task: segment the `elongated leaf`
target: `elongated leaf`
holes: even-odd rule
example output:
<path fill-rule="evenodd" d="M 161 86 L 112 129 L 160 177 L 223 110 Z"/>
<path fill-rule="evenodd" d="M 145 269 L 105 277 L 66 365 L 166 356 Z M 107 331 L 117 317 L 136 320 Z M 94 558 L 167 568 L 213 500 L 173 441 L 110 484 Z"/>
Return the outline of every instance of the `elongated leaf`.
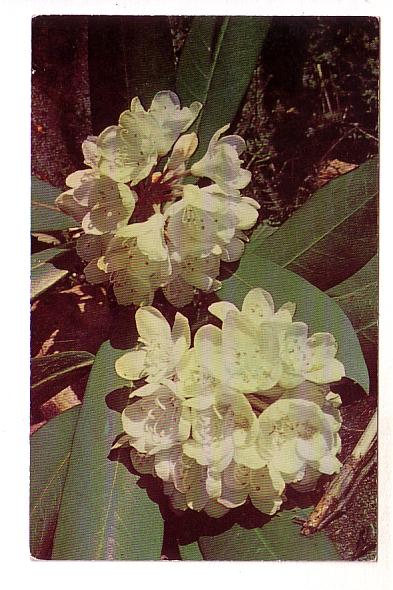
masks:
<path fill-rule="evenodd" d="M 319 190 L 286 222 L 272 235 L 254 241 L 252 247 L 253 251 L 302 276 L 324 291 L 341 282 L 356 272 L 374 256 L 377 250 L 378 234 L 377 227 L 378 159 L 368 161 L 354 170 L 330 182 Z"/>
<path fill-rule="evenodd" d="M 324 533 L 318 533 L 309 537 L 301 536 L 300 531 L 300 526 L 292 521 L 294 517 L 305 518 L 310 510 L 300 510 L 281 511 L 261 528 L 247 529 L 235 524 L 232 528 L 225 532 L 215 536 L 200 538 L 199 544 L 204 560 L 237 560 L 241 561 L 258 560 L 268 561 L 275 560 L 336 560 L 340 558 L 333 544 Z"/>
<path fill-rule="evenodd" d="M 204 560 L 197 542 L 186 545 L 179 545 L 180 554 L 182 560 L 187 561 L 197 561 Z"/>
<path fill-rule="evenodd" d="M 94 355 L 88 352 L 82 351 L 69 351 L 31 359 L 31 383 L 32 403 L 37 404 L 42 403 L 48 398 L 45 391 L 44 396 L 39 392 L 45 388 L 68 375 L 73 374 L 74 372 L 92 365 L 94 361 Z"/>
<path fill-rule="evenodd" d="M 194 18 L 180 59 L 176 84 L 177 91 L 184 106 L 196 100 L 202 102 L 204 109 L 193 128 L 198 134 L 199 146 L 194 156 L 193 162 L 203 155 L 214 132 L 225 124 L 232 122 L 247 88 L 270 23 L 270 17 L 261 17 L 227 16 L 223 17 L 199 16 Z"/>
<path fill-rule="evenodd" d="M 306 322 L 309 326 L 310 333 L 319 332 L 331 332 L 338 341 L 338 351 L 337 356 L 344 364 L 347 376 L 358 382 L 368 392 L 369 381 L 367 369 L 356 333 L 350 322 L 338 304 L 324 293 L 301 277 L 267 259 L 247 249 L 236 272 L 229 278 L 223 281 L 223 288 L 217 292 L 220 299 L 231 301 L 240 307 L 247 292 L 253 287 L 261 287 L 271 293 L 277 307 L 288 301 L 296 303 L 295 319 Z"/>
<path fill-rule="evenodd" d="M 162 541 L 163 523 L 158 506 L 149 499 L 146 492 L 138 486 L 138 477 L 130 473 L 122 463 L 108 458 L 111 446 L 117 435 L 122 432 L 120 414 L 107 406 L 106 396 L 115 389 L 123 386 L 127 383 L 118 377 L 114 369 L 115 360 L 125 351 L 113 349 L 106 341 L 98 352 L 90 376 L 75 435 L 68 473 L 64 489 L 56 532 L 52 557 L 58 559 L 159 559 Z"/>
<path fill-rule="evenodd" d="M 75 220 L 59 211 L 55 205 L 55 200 L 61 191 L 57 188 L 53 187 L 47 183 L 40 180 L 32 176 L 31 185 L 31 231 L 37 232 L 68 229 L 73 227 L 77 227 Z"/>
<path fill-rule="evenodd" d="M 68 271 L 64 269 L 59 269 L 49 262 L 50 261 L 65 253 L 65 250 L 61 248 L 51 248 L 31 256 L 31 299 L 33 299 L 41 294 L 68 274 Z"/>
<path fill-rule="evenodd" d="M 349 317 L 359 338 L 361 345 L 369 370 L 370 376 L 372 383 L 372 390 L 376 391 L 377 380 L 378 314 L 378 256 L 374 256 L 363 268 L 351 277 L 342 283 L 329 290 L 328 293 L 340 306 Z"/>
<path fill-rule="evenodd" d="M 173 45 L 167 16 L 99 16 L 89 18 L 88 30 L 89 40 L 89 69 L 92 121 L 94 133 L 99 134 L 106 126 L 117 124 L 119 115 L 130 106 L 131 99 L 135 96 L 139 96 L 144 106 L 148 107 L 155 93 L 161 90 L 173 89 L 175 78 Z"/>
<path fill-rule="evenodd" d="M 50 560 L 53 540 L 64 483 L 69 464 L 72 442 L 79 413 L 81 407 L 75 407 L 55 417 L 32 435 L 30 447 L 31 458 L 30 465 L 30 550 L 33 557 Z"/>

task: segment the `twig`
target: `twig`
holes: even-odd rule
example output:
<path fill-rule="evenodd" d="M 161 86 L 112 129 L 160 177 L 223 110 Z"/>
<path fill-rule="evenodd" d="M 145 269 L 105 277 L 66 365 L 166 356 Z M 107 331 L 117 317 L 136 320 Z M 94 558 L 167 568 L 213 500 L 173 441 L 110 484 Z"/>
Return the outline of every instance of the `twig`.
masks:
<path fill-rule="evenodd" d="M 35 206 L 52 210 L 60 212 L 59 211 L 61 210 L 55 205 L 51 205 L 46 203 L 38 202 L 33 200 L 32 199 L 31 204 Z"/>
<path fill-rule="evenodd" d="M 329 112 L 331 115 L 333 113 L 333 109 L 332 109 L 329 96 L 327 90 L 324 78 L 323 77 L 322 71 L 321 64 L 318 63 L 317 66 L 318 75 L 319 75 L 321 83 L 321 87 L 322 87 Z"/>
<path fill-rule="evenodd" d="M 376 463 L 377 413 L 375 412 L 368 425 L 349 457 L 345 462 L 340 471 L 331 482 L 326 491 L 309 517 L 303 524 L 301 532 L 305 535 L 310 535 L 320 530 L 330 522 L 345 512 L 346 506 L 353 495 L 359 482 L 365 477 Z"/>

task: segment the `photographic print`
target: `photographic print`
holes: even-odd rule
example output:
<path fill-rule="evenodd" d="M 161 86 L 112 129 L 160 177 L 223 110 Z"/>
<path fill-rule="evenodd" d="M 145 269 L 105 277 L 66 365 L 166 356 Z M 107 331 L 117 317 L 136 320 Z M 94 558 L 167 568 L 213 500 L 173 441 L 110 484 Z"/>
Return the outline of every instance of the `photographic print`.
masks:
<path fill-rule="evenodd" d="M 42 16 L 32 18 L 31 346 L 30 553 L 39 560 L 375 561 L 377 555 L 378 218 L 379 19 L 371 16 Z"/>

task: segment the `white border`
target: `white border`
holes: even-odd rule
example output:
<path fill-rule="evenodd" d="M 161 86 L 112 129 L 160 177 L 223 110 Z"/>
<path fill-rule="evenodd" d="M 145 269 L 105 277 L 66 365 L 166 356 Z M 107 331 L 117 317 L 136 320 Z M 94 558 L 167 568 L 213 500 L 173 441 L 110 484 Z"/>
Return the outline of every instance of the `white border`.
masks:
<path fill-rule="evenodd" d="M 3 223 L 2 232 L 2 293 L 3 327 L 1 342 L 8 353 L 3 369 L 1 436 L 2 461 L 0 554 L 3 564 L 2 578 L 6 587 L 53 588 L 92 587 L 96 589 L 112 587 L 118 583 L 130 586 L 172 588 L 185 585 L 189 588 L 217 585 L 226 589 L 247 585 L 280 588 L 287 584 L 289 588 L 320 589 L 332 587 L 350 589 L 387 588 L 393 580 L 389 497 L 392 492 L 392 417 L 393 373 L 391 369 L 392 347 L 391 261 L 392 233 L 391 178 L 390 114 L 392 102 L 390 72 L 392 50 L 392 24 L 386 3 L 370 0 L 349 1 L 341 0 L 295 2 L 291 0 L 206 2 L 201 0 L 166 1 L 46 0 L 3 0 L 0 7 L 1 71 L 2 87 L 1 102 L 1 182 Z M 30 127 L 30 18 L 40 14 L 251 14 L 300 15 L 373 15 L 382 17 L 382 90 L 381 121 L 382 125 L 381 240 L 381 346 L 380 439 L 379 558 L 377 563 L 363 562 L 236 563 L 100 562 L 36 562 L 29 557 L 28 546 L 28 391 L 29 311 L 27 301 L 29 289 L 28 261 L 29 209 L 27 196 L 29 192 L 30 139 L 27 131 Z"/>

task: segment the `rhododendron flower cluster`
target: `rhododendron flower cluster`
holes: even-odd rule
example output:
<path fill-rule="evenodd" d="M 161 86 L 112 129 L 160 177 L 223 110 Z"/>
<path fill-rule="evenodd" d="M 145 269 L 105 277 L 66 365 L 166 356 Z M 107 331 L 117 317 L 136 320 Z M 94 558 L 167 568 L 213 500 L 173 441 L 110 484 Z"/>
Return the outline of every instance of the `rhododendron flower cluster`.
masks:
<path fill-rule="evenodd" d="M 245 141 L 237 135 L 222 136 L 230 126 L 224 126 L 213 135 L 205 155 L 187 169 L 187 163 L 198 147 L 198 137 L 194 132 L 185 134 L 199 115 L 203 104 L 196 102 L 182 109 L 177 95 L 170 91 L 162 91 L 155 95 L 147 112 L 137 97 L 132 100 L 130 108 L 121 114 L 118 125 L 109 126 L 97 137 L 88 137 L 82 148 L 87 169 L 75 172 L 66 178 L 68 189 L 57 198 L 57 206 L 80 223 L 84 232 L 77 245 L 78 254 L 86 261 L 85 276 L 93 285 L 110 281 L 119 304 L 151 305 L 156 289 L 161 287 L 168 301 L 179 308 L 193 301 L 195 288 L 207 292 L 219 289 L 220 260 L 235 261 L 241 257 L 247 237 L 243 231 L 253 227 L 257 219 L 259 205 L 255 200 L 241 196 L 240 191 L 250 182 L 251 173 L 243 167 L 239 157 L 245 148 Z M 189 182 L 203 178 L 211 181 L 202 188 Z"/>
<path fill-rule="evenodd" d="M 276 311 L 271 294 L 257 287 L 246 295 L 241 310 L 227 302 L 213 303 L 208 310 L 222 321 L 222 327 L 208 324 L 198 329 L 192 343 L 188 321 L 181 313 L 177 313 L 172 327 L 158 310 L 150 306 L 139 308 L 135 317 L 140 340 L 137 347 L 118 358 L 115 367 L 118 375 L 131 382 L 130 402 L 122 413 L 123 433 L 114 446 L 128 446 L 135 469 L 140 473 L 148 473 L 160 479 L 174 509 L 183 510 L 188 508 L 217 517 L 249 501 L 262 513 L 272 515 L 281 507 L 287 484 L 308 491 L 315 486 L 321 474 L 333 474 L 339 470 L 340 428 L 339 397 L 330 391 L 329 383 L 339 380 L 345 373 L 343 365 L 336 357 L 337 343 L 330 333 L 308 334 L 307 324 L 294 320 L 295 305 L 289 302 Z"/>

